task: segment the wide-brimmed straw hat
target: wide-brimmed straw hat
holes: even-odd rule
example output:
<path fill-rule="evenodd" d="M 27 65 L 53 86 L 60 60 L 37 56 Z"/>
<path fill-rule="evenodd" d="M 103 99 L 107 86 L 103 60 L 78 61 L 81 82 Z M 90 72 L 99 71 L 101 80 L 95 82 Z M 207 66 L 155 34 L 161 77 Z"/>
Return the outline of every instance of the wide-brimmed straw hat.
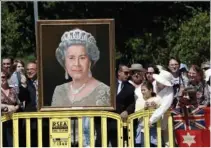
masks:
<path fill-rule="evenodd" d="M 172 82 L 173 78 L 173 75 L 169 72 L 165 70 L 161 70 L 159 74 L 153 74 L 153 78 L 156 79 L 154 80 L 166 86 L 173 86 Z"/>
<path fill-rule="evenodd" d="M 135 63 L 134 65 L 133 63 L 129 69 L 131 71 L 146 71 L 141 64 Z"/>

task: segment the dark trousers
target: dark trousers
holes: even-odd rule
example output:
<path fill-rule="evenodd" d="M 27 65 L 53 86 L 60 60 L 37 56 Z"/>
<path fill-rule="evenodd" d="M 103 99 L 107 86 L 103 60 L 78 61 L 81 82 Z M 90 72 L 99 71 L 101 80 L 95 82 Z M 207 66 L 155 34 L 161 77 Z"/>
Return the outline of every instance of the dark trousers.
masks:
<path fill-rule="evenodd" d="M 3 147 L 13 147 L 13 131 L 12 120 L 8 121 L 7 121 L 3 123 L 3 129 L 2 127 L 3 131 Z"/>

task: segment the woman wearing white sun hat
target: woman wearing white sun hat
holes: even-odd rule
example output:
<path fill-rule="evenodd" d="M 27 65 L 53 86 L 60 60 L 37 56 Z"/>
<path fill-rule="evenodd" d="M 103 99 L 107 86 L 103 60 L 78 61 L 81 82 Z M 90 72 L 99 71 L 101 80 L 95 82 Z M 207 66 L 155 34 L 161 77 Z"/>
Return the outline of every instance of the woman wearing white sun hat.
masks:
<path fill-rule="evenodd" d="M 159 108 L 156 109 L 150 118 L 149 122 L 149 126 L 153 126 L 151 125 L 155 123 L 162 117 L 161 128 L 163 130 L 165 145 L 168 146 L 169 146 L 168 142 L 168 138 L 167 126 L 168 120 L 167 116 L 164 116 L 165 112 L 171 107 L 173 100 L 174 94 L 173 89 L 172 78 L 173 80 L 173 75 L 167 71 L 163 70 L 161 70 L 159 74 L 153 74 L 153 78 L 154 78 L 156 82 L 156 86 L 155 90 L 158 97 L 159 96 L 161 99 Z"/>
<path fill-rule="evenodd" d="M 207 69 L 204 73 L 205 73 L 205 81 L 208 82 L 211 76 L 211 69 Z"/>
<path fill-rule="evenodd" d="M 208 85 L 207 85 L 209 93 L 209 96 L 211 96 L 211 87 L 210 83 L 211 77 L 211 69 L 209 69 L 205 71 L 205 80 Z"/>

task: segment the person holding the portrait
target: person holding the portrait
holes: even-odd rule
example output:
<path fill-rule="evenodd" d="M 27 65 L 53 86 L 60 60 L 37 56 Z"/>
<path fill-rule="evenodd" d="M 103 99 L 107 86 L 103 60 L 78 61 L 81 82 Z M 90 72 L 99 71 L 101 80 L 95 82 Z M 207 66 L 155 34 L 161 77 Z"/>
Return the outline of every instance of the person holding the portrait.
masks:
<path fill-rule="evenodd" d="M 91 69 L 96 63 L 100 57 L 100 52 L 97 47 L 95 38 L 89 33 L 83 30 L 79 29 L 74 29 L 64 33 L 61 38 L 61 42 L 56 50 L 56 57 L 60 65 L 64 68 L 65 72 L 65 78 L 68 79 L 69 75 L 72 79 L 72 81 L 56 86 L 53 96 L 51 106 L 66 107 L 64 106 L 79 107 L 87 107 L 102 106 L 100 107 L 110 106 L 111 102 L 110 101 L 110 87 L 96 79 L 92 76 Z M 83 122 L 85 127 L 83 127 L 84 131 L 84 146 L 89 146 L 89 117 L 84 117 Z"/>

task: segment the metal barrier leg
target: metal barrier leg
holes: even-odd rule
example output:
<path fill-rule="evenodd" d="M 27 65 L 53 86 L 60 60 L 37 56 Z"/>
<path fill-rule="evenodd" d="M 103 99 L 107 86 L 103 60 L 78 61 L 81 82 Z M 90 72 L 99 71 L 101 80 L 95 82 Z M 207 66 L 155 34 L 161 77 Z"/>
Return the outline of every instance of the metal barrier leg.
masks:
<path fill-rule="evenodd" d="M 72 123 L 72 118 L 70 118 L 69 130 L 70 130 L 69 138 L 70 140 L 69 139 L 70 143 L 69 147 L 72 147 L 72 125 L 71 121 Z"/>
<path fill-rule="evenodd" d="M 168 125 L 169 139 L 169 145 L 170 147 L 174 147 L 174 142 L 173 129 L 173 120 L 171 115 L 169 115 L 168 120 Z"/>
<path fill-rule="evenodd" d="M 18 123 L 18 118 L 13 118 L 13 147 L 19 147 L 19 137 L 18 134 L 19 136 L 18 131 L 19 127 L 18 129 L 19 125 L 18 127 L 19 124 Z"/>
<path fill-rule="evenodd" d="M 83 132 L 82 123 L 83 125 L 82 121 L 82 117 L 79 117 L 78 120 L 78 137 L 79 147 L 83 147 Z"/>
<path fill-rule="evenodd" d="M 145 116 L 147 117 L 144 117 L 144 146 L 146 147 L 150 147 L 150 140 L 149 137 L 150 139 L 149 128 L 148 124 L 149 122 L 149 116 Z"/>
<path fill-rule="evenodd" d="M 157 145 L 158 147 L 162 147 L 162 143 L 161 130 L 161 123 L 160 119 L 157 123 Z"/>
<path fill-rule="evenodd" d="M 131 123 L 128 123 L 127 127 L 128 127 L 127 131 L 128 129 L 127 133 L 128 131 L 128 146 L 131 147 L 132 147 L 131 138 Z"/>
<path fill-rule="evenodd" d="M 134 147 L 134 132 L 133 134 L 134 130 L 133 125 L 133 120 L 129 123 L 128 128 L 128 146 L 130 147 Z"/>
<path fill-rule="evenodd" d="M 117 121 L 117 125 L 118 131 L 117 130 L 118 134 L 117 136 L 119 137 L 117 137 L 118 141 L 118 147 L 123 147 L 123 127 L 120 121 Z"/>
<path fill-rule="evenodd" d="M 101 130 L 102 138 L 102 147 L 107 147 L 107 118 L 106 117 L 102 117 L 101 120 L 101 124 L 102 132 Z"/>
<path fill-rule="evenodd" d="M 95 134 L 94 121 L 94 117 L 90 117 L 90 147 L 95 147 L 95 137 L 94 132 Z"/>

